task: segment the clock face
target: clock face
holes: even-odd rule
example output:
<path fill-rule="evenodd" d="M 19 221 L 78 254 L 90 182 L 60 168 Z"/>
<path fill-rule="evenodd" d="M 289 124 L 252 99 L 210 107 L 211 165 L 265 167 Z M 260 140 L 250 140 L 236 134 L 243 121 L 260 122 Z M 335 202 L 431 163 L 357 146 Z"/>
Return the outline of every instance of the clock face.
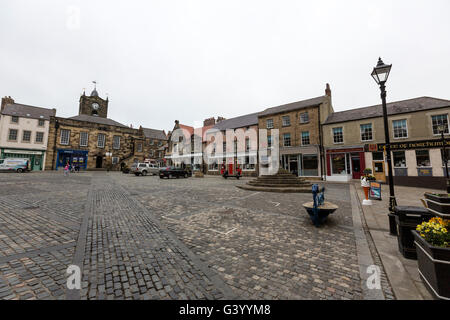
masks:
<path fill-rule="evenodd" d="M 98 110 L 99 109 L 99 105 L 97 103 L 93 103 L 92 106 L 92 107 L 94 110 Z"/>

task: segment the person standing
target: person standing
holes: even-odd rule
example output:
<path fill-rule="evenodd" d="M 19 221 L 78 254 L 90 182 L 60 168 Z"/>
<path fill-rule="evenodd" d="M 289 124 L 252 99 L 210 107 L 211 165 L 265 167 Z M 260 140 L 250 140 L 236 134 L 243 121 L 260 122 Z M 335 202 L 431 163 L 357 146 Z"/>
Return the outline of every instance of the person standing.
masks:
<path fill-rule="evenodd" d="M 66 163 L 65 167 L 64 168 L 64 176 L 67 176 L 69 173 L 69 163 Z"/>

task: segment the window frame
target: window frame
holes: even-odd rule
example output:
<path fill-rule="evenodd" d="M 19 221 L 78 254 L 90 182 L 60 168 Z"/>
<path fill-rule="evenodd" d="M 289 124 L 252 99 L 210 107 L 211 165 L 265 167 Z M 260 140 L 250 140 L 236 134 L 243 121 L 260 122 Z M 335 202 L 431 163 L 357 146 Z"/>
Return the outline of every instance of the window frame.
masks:
<path fill-rule="evenodd" d="M 291 133 L 284 133 L 283 136 L 283 147 L 291 147 L 292 145 Z M 286 145 L 286 136 L 289 136 L 289 145 Z"/>
<path fill-rule="evenodd" d="M 373 124 L 371 123 L 362 123 L 364 124 L 360 124 L 360 141 L 362 142 L 373 141 L 373 136 L 374 132 L 373 129 Z M 363 139 L 363 135 L 362 126 L 367 126 L 370 125 L 370 139 Z"/>
<path fill-rule="evenodd" d="M 11 116 L 10 123 L 15 124 L 19 124 L 19 116 Z M 14 121 L 14 119 L 17 119 L 17 121 Z"/>
<path fill-rule="evenodd" d="M 15 142 L 19 141 L 18 140 L 19 130 L 17 129 L 9 128 L 8 135 L 8 141 Z M 16 132 L 15 135 L 16 138 L 14 139 L 10 139 L 11 135 L 11 131 L 15 131 Z"/>
<path fill-rule="evenodd" d="M 273 129 L 274 127 L 274 125 L 273 118 L 269 119 L 266 119 L 266 128 L 269 129 Z M 271 124 L 271 126 L 269 126 L 269 125 L 269 120 Z"/>
<path fill-rule="evenodd" d="M 119 135 L 114 135 L 113 138 L 113 149 L 115 150 L 119 150 L 120 148 L 121 136 Z M 118 139 L 118 141 L 115 140 Z"/>
<path fill-rule="evenodd" d="M 309 112 L 307 111 L 305 112 L 303 112 L 299 114 L 299 119 L 300 117 L 299 122 L 301 124 L 305 124 L 309 123 Z M 304 118 L 301 116 L 306 115 L 307 119 L 308 120 L 304 121 L 302 119 Z"/>
<path fill-rule="evenodd" d="M 36 126 L 41 127 L 45 127 L 45 120 L 43 119 L 37 119 L 38 121 L 38 125 Z M 41 122 L 42 120 L 42 124 L 41 126 Z"/>
<path fill-rule="evenodd" d="M 419 168 L 428 168 L 432 167 L 431 159 L 430 154 L 430 150 L 428 149 L 416 149 L 415 151 L 416 163 L 416 167 Z M 428 159 L 429 165 L 425 166 L 419 166 L 417 159 L 417 152 L 420 151 L 426 151 L 428 155 Z"/>
<path fill-rule="evenodd" d="M 105 148 L 106 144 L 106 134 L 102 133 L 98 133 L 97 138 L 97 147 L 100 148 Z M 105 138 L 103 140 L 103 146 L 100 145 L 100 137 L 101 137 Z"/>
<path fill-rule="evenodd" d="M 32 131 L 30 130 L 23 130 L 22 133 L 22 138 L 21 142 L 24 143 L 31 143 L 32 137 Z M 29 133 L 28 140 L 25 140 L 25 133 Z"/>
<path fill-rule="evenodd" d="M 290 117 L 288 114 L 287 116 L 283 116 L 281 117 L 282 121 L 282 127 L 289 127 L 291 124 Z M 285 122 L 286 118 L 288 121 L 288 122 L 286 125 Z"/>
<path fill-rule="evenodd" d="M 38 144 L 44 143 L 44 140 L 45 132 L 39 131 L 37 131 L 35 137 L 35 143 L 40 143 Z M 42 141 L 38 141 L 37 138 L 38 138 L 38 134 L 42 134 Z"/>
<path fill-rule="evenodd" d="M 302 131 L 301 134 L 301 145 L 303 146 L 307 146 L 311 144 L 310 137 L 310 132 L 308 131 Z M 307 138 L 308 142 L 306 145 L 304 142 L 304 138 L 303 134 L 306 133 L 307 133 Z"/>
<path fill-rule="evenodd" d="M 69 129 L 61 129 L 60 132 L 60 145 L 69 145 L 70 143 L 70 138 L 71 130 Z M 63 143 L 63 132 L 67 133 L 67 142 L 65 143 Z"/>
<path fill-rule="evenodd" d="M 393 139 L 407 139 L 409 136 L 407 120 L 406 118 L 404 119 L 398 119 L 392 120 L 392 133 Z M 406 135 L 407 136 L 397 137 L 395 135 L 396 131 L 395 130 L 394 122 L 398 122 L 399 121 L 405 121 Z"/>
<path fill-rule="evenodd" d="M 344 132 L 343 128 L 344 129 L 341 125 L 341 127 L 334 127 L 332 128 L 333 144 L 344 144 L 344 135 L 343 130 Z M 334 130 L 336 129 L 341 129 L 341 132 L 342 142 L 336 142 L 335 139 L 335 134 Z"/>
<path fill-rule="evenodd" d="M 89 143 L 89 132 L 83 131 L 80 132 L 80 137 L 79 146 L 82 147 L 88 147 Z M 82 140 L 82 135 L 85 134 L 86 136 L 86 144 L 82 144 L 83 138 Z"/>
<path fill-rule="evenodd" d="M 443 113 L 441 114 L 434 114 L 430 116 L 431 120 L 431 127 L 433 136 L 439 136 L 442 134 L 440 133 L 435 133 L 434 128 L 433 121 L 433 117 L 442 116 L 446 115 L 447 128 L 447 132 L 444 131 L 444 135 L 449 135 L 450 133 L 449 122 L 448 113 Z"/>

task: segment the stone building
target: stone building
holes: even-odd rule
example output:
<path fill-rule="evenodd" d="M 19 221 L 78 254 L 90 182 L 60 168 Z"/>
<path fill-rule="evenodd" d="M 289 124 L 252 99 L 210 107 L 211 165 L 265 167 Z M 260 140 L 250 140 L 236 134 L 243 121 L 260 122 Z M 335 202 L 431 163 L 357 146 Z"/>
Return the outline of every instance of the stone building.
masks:
<path fill-rule="evenodd" d="M 44 166 L 47 156 L 46 152 L 49 133 L 50 122 L 50 118 L 55 116 L 57 110 L 32 106 L 16 103 L 10 96 L 2 98 L 0 113 L 0 159 L 9 158 L 25 158 L 29 160 L 29 170 L 44 170 Z"/>
<path fill-rule="evenodd" d="M 108 118 L 109 99 L 102 99 L 95 88 L 90 95 L 82 94 L 79 101 L 79 114 L 73 117 L 65 118 L 54 116 L 50 117 L 50 126 L 47 151 L 47 156 L 45 164 L 46 169 L 57 169 L 64 166 L 68 163 L 73 166 L 81 169 L 118 170 L 124 166 L 129 166 L 134 162 L 142 162 L 148 159 L 154 147 L 149 144 L 150 138 L 146 136 L 152 129 L 134 129 Z"/>
<path fill-rule="evenodd" d="M 216 175 L 223 174 L 224 169 L 228 171 L 229 175 L 236 175 L 236 168 L 240 168 L 243 176 L 258 176 L 258 112 L 229 119 L 219 117 L 216 123 L 206 134 L 207 145 L 211 145 L 211 152 L 208 152 L 207 174 Z M 230 131 L 230 136 L 233 141 L 228 141 L 226 131 Z M 220 134 L 220 144 L 216 140 L 217 134 Z M 241 143 L 238 143 L 237 136 L 240 136 Z M 241 136 L 237 133 L 241 129 Z M 231 136 L 231 132 L 236 136 Z"/>
<path fill-rule="evenodd" d="M 259 129 L 267 129 L 268 149 L 271 149 L 272 139 L 272 135 L 271 131 L 274 129 L 279 129 L 279 144 L 280 166 L 298 176 L 320 179 L 325 173 L 323 157 L 322 136 L 321 125 L 333 111 L 331 99 L 331 91 L 328 83 L 326 86 L 325 95 L 280 106 L 269 108 L 258 114 L 258 125 Z"/>
<path fill-rule="evenodd" d="M 165 155 L 165 147 L 167 144 L 167 136 L 164 130 L 160 130 L 140 127 L 139 130 L 142 130 L 145 137 L 145 143 L 144 147 L 145 151 L 145 155 L 147 155 L 146 161 L 158 164 L 160 167 L 165 165 L 164 159 Z"/>
<path fill-rule="evenodd" d="M 428 97 L 421 97 L 412 99 L 388 103 L 387 108 L 391 147 L 391 156 L 393 168 L 394 184 L 441 188 L 445 186 L 445 169 L 443 160 L 442 141 L 438 126 L 442 124 L 445 128 L 445 138 L 449 137 L 448 119 L 450 112 L 450 101 Z M 359 179 L 365 168 L 370 168 L 378 181 L 385 182 L 387 174 L 387 166 L 384 148 L 384 125 L 381 105 L 353 109 L 330 114 L 323 127 L 327 164 L 327 181 L 348 181 L 352 179 Z"/>

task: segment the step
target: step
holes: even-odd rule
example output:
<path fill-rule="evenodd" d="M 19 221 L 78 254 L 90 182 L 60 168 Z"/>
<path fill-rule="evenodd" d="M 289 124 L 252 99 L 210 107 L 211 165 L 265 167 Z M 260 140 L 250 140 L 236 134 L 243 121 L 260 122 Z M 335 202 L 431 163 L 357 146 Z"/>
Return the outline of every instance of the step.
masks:
<path fill-rule="evenodd" d="M 268 184 L 272 183 L 276 184 L 279 183 L 283 183 L 290 184 L 288 183 L 295 184 L 309 183 L 305 180 L 298 179 L 292 180 L 288 179 L 280 180 L 259 179 L 255 179 L 257 180 L 250 180 L 253 182 L 270 183 Z"/>
<path fill-rule="evenodd" d="M 249 182 L 248 184 L 252 186 L 261 187 L 286 187 L 299 188 L 303 188 L 303 187 L 307 188 L 311 188 L 312 186 L 313 185 L 309 183 L 296 185 L 290 184 L 273 184 L 257 183 L 253 183 Z"/>
<path fill-rule="evenodd" d="M 246 190 L 255 191 L 267 192 L 284 193 L 311 193 L 311 188 L 305 188 L 285 187 L 262 187 L 247 185 L 241 185 L 236 187 Z"/>

